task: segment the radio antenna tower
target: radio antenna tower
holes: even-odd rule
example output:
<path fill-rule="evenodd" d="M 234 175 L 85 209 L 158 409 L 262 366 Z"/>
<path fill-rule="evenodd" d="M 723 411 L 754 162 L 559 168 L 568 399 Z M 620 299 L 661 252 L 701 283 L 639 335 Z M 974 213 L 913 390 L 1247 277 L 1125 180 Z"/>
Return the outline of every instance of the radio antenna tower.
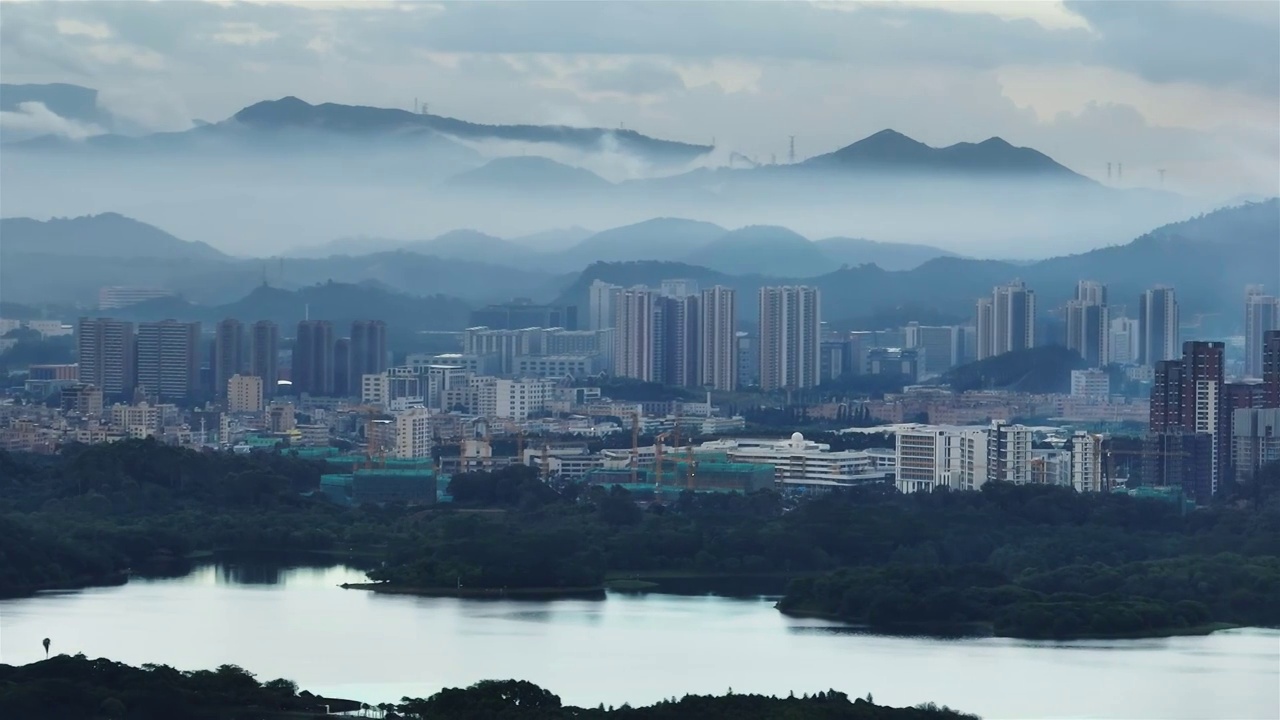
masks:
<path fill-rule="evenodd" d="M 1111 161 L 1106 163 L 1107 171 L 1107 179 L 1109 182 L 1112 178 L 1112 165 Z"/>
<path fill-rule="evenodd" d="M 796 160 L 795 151 L 795 136 L 790 134 L 789 139 L 789 149 L 788 160 L 789 164 L 795 164 Z"/>
<path fill-rule="evenodd" d="M 1160 178 L 1160 184 L 1162 188 L 1164 185 L 1166 169 L 1160 168 L 1158 171 Z"/>
<path fill-rule="evenodd" d="M 1123 175 L 1123 163 L 1117 163 L 1117 181 L 1122 181 Z"/>

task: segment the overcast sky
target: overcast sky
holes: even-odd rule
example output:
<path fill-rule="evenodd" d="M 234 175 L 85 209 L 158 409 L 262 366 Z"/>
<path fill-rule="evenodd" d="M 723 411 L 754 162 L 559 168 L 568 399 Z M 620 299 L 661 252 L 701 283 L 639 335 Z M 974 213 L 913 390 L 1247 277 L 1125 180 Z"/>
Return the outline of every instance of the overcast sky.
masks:
<path fill-rule="evenodd" d="M 1220 196 L 1280 193 L 1280 2 L 902 2 L 762 3 L 626 2 L 416 3 L 162 2 L 0 2 L 0 79 L 7 83 L 68 82 L 97 88 L 107 109 L 153 129 L 182 129 L 194 118 L 217 121 L 256 101 L 294 95 L 306 100 L 412 108 L 416 98 L 429 103 L 430 112 L 484 122 L 526 122 L 629 127 L 659 137 L 721 144 L 761 158 L 785 157 L 790 134 L 801 157 L 829 151 L 889 126 L 935 146 L 996 136 L 1042 150 L 1079 172 L 1104 180 L 1107 160 L 1125 163 L 1125 185 L 1159 185 L 1157 168 L 1166 168 L 1169 188 Z"/>

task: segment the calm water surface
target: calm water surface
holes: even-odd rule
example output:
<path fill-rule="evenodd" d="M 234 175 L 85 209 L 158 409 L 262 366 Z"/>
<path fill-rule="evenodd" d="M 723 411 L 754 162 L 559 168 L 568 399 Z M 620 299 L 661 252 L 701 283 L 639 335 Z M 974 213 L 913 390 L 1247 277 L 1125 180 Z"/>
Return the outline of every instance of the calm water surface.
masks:
<path fill-rule="evenodd" d="M 374 702 L 426 695 L 446 686 L 464 686 L 484 678 L 519 678 L 536 682 L 576 705 L 643 703 L 687 693 L 755 692 L 782 695 L 836 689 L 898 706 L 933 701 L 993 718 L 1280 719 L 1280 631 L 1250 629 L 1197 637 L 1139 641 L 1047 643 L 998 639 L 946 640 L 859 635 L 833 623 L 785 618 L 765 599 L 610 594 L 606 601 L 509 602 L 382 596 L 335 587 L 341 582 L 362 580 L 362 572 L 348 567 L 285 569 L 225 565 L 203 567 L 188 576 L 0 602 L 0 662 L 19 665 L 42 658 L 41 638 L 51 637 L 53 651 L 108 657 L 132 664 L 158 662 L 188 670 L 237 663 L 265 678 L 289 677 L 311 691 Z"/>

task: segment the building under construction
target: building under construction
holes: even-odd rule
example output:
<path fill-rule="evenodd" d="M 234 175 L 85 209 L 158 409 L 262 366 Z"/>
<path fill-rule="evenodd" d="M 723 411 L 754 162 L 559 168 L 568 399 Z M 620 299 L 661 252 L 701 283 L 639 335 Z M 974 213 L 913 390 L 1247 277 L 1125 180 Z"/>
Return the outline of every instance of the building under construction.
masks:
<path fill-rule="evenodd" d="M 660 472 L 651 468 L 630 468 L 598 469 L 587 472 L 583 479 L 586 484 L 611 486 L 618 485 L 639 491 L 678 493 L 687 490 L 698 492 L 731 492 L 748 493 L 766 489 L 773 489 L 775 485 L 775 471 L 772 466 L 744 463 L 693 461 L 677 461 Z"/>
<path fill-rule="evenodd" d="M 321 492 L 335 502 L 346 505 L 379 504 L 398 502 L 413 504 L 434 504 L 437 500 L 439 479 L 433 468 L 427 467 L 401 467 L 357 468 L 349 473 L 326 474 L 321 477 L 320 486 Z"/>

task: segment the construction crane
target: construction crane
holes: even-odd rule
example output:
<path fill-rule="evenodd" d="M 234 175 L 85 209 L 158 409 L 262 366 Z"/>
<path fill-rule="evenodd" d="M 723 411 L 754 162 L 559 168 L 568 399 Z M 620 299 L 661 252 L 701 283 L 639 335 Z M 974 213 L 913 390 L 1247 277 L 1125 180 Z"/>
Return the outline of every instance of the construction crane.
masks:
<path fill-rule="evenodd" d="M 688 490 L 695 491 L 695 480 L 697 464 L 694 454 L 692 444 L 686 446 L 686 456 L 688 464 L 687 478 L 687 482 L 686 486 Z"/>
<path fill-rule="evenodd" d="M 640 415 L 638 410 L 631 410 L 632 424 L 632 444 L 630 462 L 630 483 L 633 485 L 637 484 L 638 471 L 639 441 Z"/>
<path fill-rule="evenodd" d="M 660 495 L 660 485 L 662 480 L 663 464 L 663 441 L 671 434 L 668 432 L 663 432 L 655 437 L 655 459 L 654 484 L 655 500 L 659 499 Z"/>

